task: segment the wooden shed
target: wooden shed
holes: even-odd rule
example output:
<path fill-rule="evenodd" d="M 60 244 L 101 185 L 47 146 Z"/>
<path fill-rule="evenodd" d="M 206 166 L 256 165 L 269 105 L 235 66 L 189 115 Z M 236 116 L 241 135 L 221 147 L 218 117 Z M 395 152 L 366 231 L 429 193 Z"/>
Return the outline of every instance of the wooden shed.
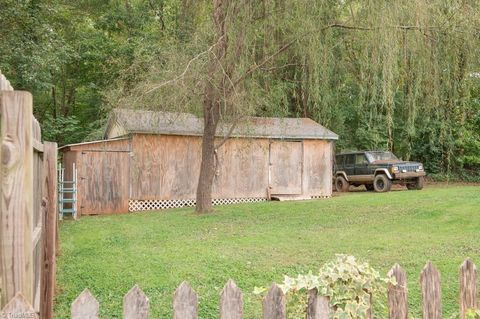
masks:
<path fill-rule="evenodd" d="M 123 213 L 133 211 L 189 206 L 194 206 L 201 156 L 201 136 L 203 129 L 203 120 L 191 114 L 115 109 L 110 116 L 105 133 L 105 140 L 69 145 L 62 148 L 66 179 L 71 175 L 72 163 L 76 165 L 78 172 L 78 210 L 80 215 Z M 218 150 L 218 159 L 213 191 L 214 204 L 264 201 L 272 197 L 283 199 L 304 199 L 330 197 L 332 193 L 332 167 L 333 143 L 339 136 L 309 118 L 267 118 L 249 117 L 237 125 L 226 142 Z M 218 130 L 218 140 L 222 140 L 231 127 L 223 124 Z"/>

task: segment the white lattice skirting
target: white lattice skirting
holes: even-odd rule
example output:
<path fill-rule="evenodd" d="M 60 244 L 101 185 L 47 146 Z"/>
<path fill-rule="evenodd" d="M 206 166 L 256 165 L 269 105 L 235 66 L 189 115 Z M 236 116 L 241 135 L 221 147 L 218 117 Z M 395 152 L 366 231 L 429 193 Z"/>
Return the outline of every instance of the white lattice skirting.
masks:
<path fill-rule="evenodd" d="M 173 208 L 187 207 L 191 207 L 195 206 L 196 201 L 193 199 L 186 199 L 182 200 L 129 200 L 129 210 L 130 212 L 150 210 L 159 210 Z M 213 199 L 213 205 L 224 205 L 242 203 L 262 202 L 268 200 L 265 198 L 230 198 L 226 199 Z"/>
<path fill-rule="evenodd" d="M 331 196 L 327 195 L 314 195 L 310 197 L 313 199 L 320 199 L 331 198 Z"/>

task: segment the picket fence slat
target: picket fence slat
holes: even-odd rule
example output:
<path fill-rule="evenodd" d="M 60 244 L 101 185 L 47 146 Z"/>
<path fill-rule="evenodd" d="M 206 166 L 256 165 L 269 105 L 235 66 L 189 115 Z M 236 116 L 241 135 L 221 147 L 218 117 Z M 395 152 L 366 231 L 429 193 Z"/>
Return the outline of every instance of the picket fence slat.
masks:
<path fill-rule="evenodd" d="M 0 318 L 20 318 L 39 319 L 38 315 L 31 305 L 25 298 L 22 293 L 18 292 L 15 296 L 0 312 Z"/>
<path fill-rule="evenodd" d="M 174 294 L 173 305 L 173 319 L 198 319 L 198 299 L 197 295 L 185 280 L 177 289 Z"/>
<path fill-rule="evenodd" d="M 460 268 L 460 272 L 459 276 L 460 282 L 460 318 L 463 319 L 466 317 L 466 312 L 470 309 L 477 309 L 477 270 L 475 265 L 470 259 L 466 259 L 462 264 Z"/>
<path fill-rule="evenodd" d="M 421 274 L 420 280 L 422 293 L 423 318 L 434 319 L 442 319 L 441 289 L 440 282 L 440 275 L 438 271 L 431 262 L 427 262 Z"/>
<path fill-rule="evenodd" d="M 71 309 L 71 319 L 99 319 L 99 303 L 90 292 L 88 289 L 85 289 L 75 300 L 72 304 Z"/>
<path fill-rule="evenodd" d="M 428 319 L 440 319 L 442 315 L 440 276 L 438 271 L 431 262 L 427 262 L 420 275 L 420 280 L 422 296 L 423 318 Z M 387 275 L 396 279 L 397 285 L 388 285 L 388 306 L 390 319 L 408 319 L 407 279 L 406 272 L 396 263 L 390 270 Z M 470 309 L 477 309 L 477 272 L 476 267 L 471 260 L 467 258 L 459 269 L 460 287 L 461 318 L 465 319 L 465 312 Z M 173 297 L 173 319 L 198 319 L 198 296 L 187 282 L 182 282 L 176 290 Z M 243 294 L 233 280 L 229 280 L 225 285 L 220 295 L 220 319 L 243 319 Z M 144 319 L 149 318 L 149 299 L 136 284 L 124 297 L 123 304 L 124 310 L 123 319 Z M 264 319 L 287 319 L 286 296 L 278 285 L 273 283 L 262 302 Z M 71 319 L 98 319 L 100 305 L 87 288 L 73 302 L 71 308 Z M 331 319 L 333 309 L 328 297 L 319 295 L 316 289 L 311 289 L 308 293 L 308 303 L 305 310 L 306 319 Z M 19 318 L 18 313 L 30 311 L 36 315 L 28 318 L 38 318 L 31 306 L 21 294 L 17 295 L 0 314 L 0 318 L 8 318 L 4 312 L 13 313 Z"/>
<path fill-rule="evenodd" d="M 241 291 L 237 286 L 234 281 L 230 279 L 225 285 L 222 291 L 220 299 L 220 319 L 243 319 L 243 295 Z"/>
<path fill-rule="evenodd" d="M 408 319 L 408 311 L 407 288 L 407 280 L 405 271 L 401 268 L 399 264 L 395 264 L 388 273 L 388 277 L 396 278 L 397 285 L 389 284 L 388 289 L 388 295 L 389 317 L 391 319 Z"/>
<path fill-rule="evenodd" d="M 13 91 L 13 88 L 8 80 L 0 71 L 0 91 Z"/>
<path fill-rule="evenodd" d="M 263 301 L 263 319 L 286 319 L 286 299 L 284 293 L 276 283 L 273 283 L 266 296 Z"/>
<path fill-rule="evenodd" d="M 318 296 L 318 292 L 317 289 L 311 289 L 308 293 L 307 319 L 330 319 L 330 311 L 329 298 L 322 296 Z"/>
<path fill-rule="evenodd" d="M 138 285 L 135 285 L 125 296 L 123 300 L 123 313 L 124 319 L 147 319 L 149 316 L 149 299 L 139 287 Z"/>

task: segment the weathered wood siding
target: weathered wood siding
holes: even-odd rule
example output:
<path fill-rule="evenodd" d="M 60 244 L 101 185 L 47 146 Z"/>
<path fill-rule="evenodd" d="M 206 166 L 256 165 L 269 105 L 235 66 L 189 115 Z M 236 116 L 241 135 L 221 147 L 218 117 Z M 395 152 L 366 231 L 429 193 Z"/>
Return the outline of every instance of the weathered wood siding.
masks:
<path fill-rule="evenodd" d="M 133 149 L 131 171 L 132 199 L 145 200 L 154 199 L 158 200 L 173 199 L 191 199 L 195 198 L 201 159 L 201 138 L 188 136 L 142 135 L 133 135 L 132 145 Z M 218 156 L 219 164 L 213 187 L 213 198 L 266 197 L 266 189 L 268 185 L 268 140 L 254 139 L 241 139 L 231 138 L 219 150 Z"/>
<path fill-rule="evenodd" d="M 218 158 L 219 164 L 213 187 L 213 198 L 250 198 L 267 197 L 268 175 L 269 141 L 265 139 L 250 139 L 232 138 L 225 143 L 218 151 Z"/>
<path fill-rule="evenodd" d="M 300 141 L 272 141 L 270 144 L 270 154 L 269 158 L 270 166 L 270 181 L 271 193 L 274 194 L 302 195 L 303 156 L 303 143 Z"/>
<path fill-rule="evenodd" d="M 201 141 L 199 137 L 179 136 L 149 135 L 144 134 L 140 135 L 134 135 L 132 141 L 132 147 L 133 151 L 130 174 L 131 188 L 131 198 L 142 200 L 155 199 L 159 200 L 168 199 L 187 199 L 194 198 L 197 184 L 200 165 Z"/>
<path fill-rule="evenodd" d="M 304 195 L 313 196 L 331 196 L 332 192 L 332 166 L 333 146 L 332 142 L 323 140 L 306 140 L 303 142 L 304 146 L 304 157 L 303 180 L 303 187 Z"/>
<path fill-rule="evenodd" d="M 74 161 L 77 167 L 78 181 L 78 209 L 80 215 L 123 213 L 128 212 L 129 189 L 130 147 L 130 139 L 123 139 L 121 140 L 101 141 L 97 143 L 74 145 L 68 150 L 64 152 L 65 179 L 71 180 L 72 164 Z"/>
<path fill-rule="evenodd" d="M 78 171 L 78 206 L 80 214 L 106 214 L 128 212 L 128 200 L 180 200 L 195 199 L 201 156 L 201 137 L 145 134 L 135 134 L 128 139 L 100 141 L 96 143 L 73 145 L 64 151 L 65 178 L 71 179 L 72 162 L 76 163 Z M 272 194 L 295 194 L 307 196 L 330 196 L 332 189 L 331 185 L 332 171 L 331 165 L 332 151 L 332 142 L 318 140 L 286 141 L 264 139 L 230 138 L 218 151 L 218 165 L 213 187 L 213 198 L 218 199 L 249 198 L 267 198 L 267 187 L 272 186 Z"/>

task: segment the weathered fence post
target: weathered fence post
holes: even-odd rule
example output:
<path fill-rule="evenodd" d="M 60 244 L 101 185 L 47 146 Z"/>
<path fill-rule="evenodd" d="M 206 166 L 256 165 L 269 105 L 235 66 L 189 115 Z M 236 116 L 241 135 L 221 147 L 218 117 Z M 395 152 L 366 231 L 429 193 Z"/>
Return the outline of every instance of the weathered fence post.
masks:
<path fill-rule="evenodd" d="M 460 318 L 464 319 L 468 309 L 477 309 L 477 270 L 475 265 L 470 259 L 466 259 L 463 263 L 460 268 L 459 274 L 460 286 Z"/>
<path fill-rule="evenodd" d="M 318 296 L 318 292 L 317 289 L 311 289 L 308 293 L 308 302 L 307 315 L 307 319 L 330 319 L 330 311 L 329 298 L 322 296 Z"/>
<path fill-rule="evenodd" d="M 421 274 L 420 280 L 422 293 L 423 314 L 423 318 L 428 319 L 442 319 L 441 289 L 440 282 L 440 275 L 437 269 L 433 266 L 431 262 L 428 262 L 425 266 Z"/>
<path fill-rule="evenodd" d="M 1 144 L 0 151 L 0 187 L 1 191 L 0 214 L 0 273 L 2 286 L 0 299 L 3 305 L 14 297 L 20 291 L 29 304 L 33 304 L 33 255 L 32 251 L 33 205 L 33 159 L 32 136 L 32 97 L 30 93 L 19 91 L 0 92 L 1 133 L 0 140 Z"/>
<path fill-rule="evenodd" d="M 407 280 L 405 271 L 397 264 L 395 264 L 388 273 L 387 276 L 396 279 L 397 285 L 389 284 L 388 289 L 388 296 L 389 318 L 392 319 L 407 319 L 408 317 L 407 285 Z"/>
<path fill-rule="evenodd" d="M 286 319 L 286 299 L 284 294 L 282 290 L 278 287 L 276 283 L 273 283 L 266 296 L 263 301 L 263 319 Z"/>
<path fill-rule="evenodd" d="M 220 299 L 220 319 L 243 319 L 243 297 L 242 293 L 233 280 L 229 280 L 225 285 L 222 291 Z"/>
<path fill-rule="evenodd" d="M 198 299 L 197 295 L 188 284 L 187 282 L 182 282 L 175 292 L 173 302 L 173 319 L 198 319 Z"/>
<path fill-rule="evenodd" d="M 71 319 L 99 319 L 99 304 L 93 296 L 88 289 L 85 289 L 75 300 L 72 304 L 71 309 Z"/>
<path fill-rule="evenodd" d="M 40 317 L 43 319 L 49 319 L 53 318 L 53 302 L 55 286 L 56 262 L 57 219 L 58 212 L 57 211 L 57 143 L 49 142 L 45 142 L 43 159 L 44 169 L 44 190 L 45 196 L 43 204 L 45 205 L 44 230 L 44 245 L 43 270 L 41 286 L 42 288 L 40 300 Z"/>
<path fill-rule="evenodd" d="M 39 317 L 37 313 L 24 297 L 21 293 L 17 293 L 15 297 L 0 311 L 0 318 L 21 318 L 38 319 Z"/>
<path fill-rule="evenodd" d="M 123 303 L 123 313 L 124 319 L 148 319 L 149 315 L 149 299 L 139 287 L 140 286 L 136 285 L 124 296 Z"/>

